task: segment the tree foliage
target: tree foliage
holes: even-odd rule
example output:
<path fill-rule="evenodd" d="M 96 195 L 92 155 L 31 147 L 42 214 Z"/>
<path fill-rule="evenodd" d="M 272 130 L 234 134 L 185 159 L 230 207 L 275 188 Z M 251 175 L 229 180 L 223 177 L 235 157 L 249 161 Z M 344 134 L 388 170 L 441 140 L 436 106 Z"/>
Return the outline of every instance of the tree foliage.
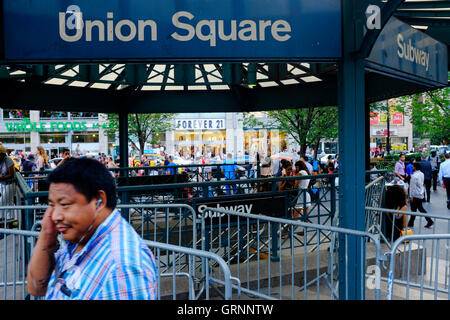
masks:
<path fill-rule="evenodd" d="M 410 120 L 414 127 L 414 131 L 423 138 L 428 138 L 431 140 L 431 144 L 448 144 L 450 136 L 450 88 L 445 88 L 414 95 L 403 97 L 396 99 L 395 107 L 409 116 Z"/>
<path fill-rule="evenodd" d="M 292 109 L 267 112 L 268 121 L 264 122 L 260 121 L 251 114 L 245 114 L 244 119 L 244 127 L 254 127 L 259 126 L 268 129 L 273 128 L 277 128 L 284 131 L 296 141 L 300 147 L 300 155 L 305 156 L 308 145 L 314 148 L 314 155 L 316 158 L 318 148 L 322 139 L 328 139 L 332 140 L 337 138 L 338 134 L 338 113 L 337 107 L 308 107 L 310 108 Z"/>
<path fill-rule="evenodd" d="M 165 133 L 166 131 L 173 130 L 175 114 L 163 114 L 158 113 L 154 114 L 128 114 L 128 140 L 137 146 L 141 155 L 144 153 L 145 145 L 146 143 L 157 144 L 161 143 L 156 138 L 158 134 Z M 118 114 L 108 114 L 107 117 L 110 124 L 110 128 L 106 130 L 106 134 L 111 138 L 115 138 L 119 130 L 119 119 Z"/>

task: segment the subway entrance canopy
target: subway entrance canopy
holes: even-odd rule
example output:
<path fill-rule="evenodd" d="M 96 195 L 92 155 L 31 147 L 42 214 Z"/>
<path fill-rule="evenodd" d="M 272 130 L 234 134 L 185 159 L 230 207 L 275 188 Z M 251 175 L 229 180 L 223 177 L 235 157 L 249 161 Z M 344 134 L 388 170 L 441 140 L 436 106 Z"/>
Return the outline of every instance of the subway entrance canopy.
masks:
<path fill-rule="evenodd" d="M 450 1 L 356 0 L 130 0 L 126 1 L 114 0 L 1 0 L 0 5 L 0 91 L 3 108 L 41 109 L 63 111 L 89 111 L 120 114 L 121 160 L 126 167 L 127 149 L 127 113 L 194 112 L 242 112 L 304 107 L 338 105 L 340 154 L 339 226 L 364 231 L 365 215 L 364 205 L 365 143 L 364 133 L 368 116 L 367 103 L 448 86 L 450 30 Z M 364 269 L 359 264 L 362 244 L 350 239 L 346 244 L 340 243 L 339 250 L 347 250 L 348 256 L 340 255 L 340 263 L 350 265 L 351 271 L 339 275 L 341 279 L 349 279 L 350 288 L 340 287 L 340 295 L 353 299 L 363 298 Z"/>
<path fill-rule="evenodd" d="M 312 105 L 325 106 L 337 104 L 337 63 L 342 57 L 342 0 L 278 0 L 276 5 L 270 0 L 222 1 L 148 1 L 142 0 L 124 1 L 48 1 L 4 0 L 2 7 L 3 46 L 1 59 L 4 63 L 0 70 L 3 105 L 60 110 L 85 111 L 94 109 L 100 112 L 120 112 L 125 109 L 129 112 L 235 112 L 304 107 Z M 449 31 L 449 1 L 406 2 L 391 0 L 378 3 L 380 11 L 380 25 L 387 23 L 380 35 L 380 29 L 367 30 L 367 11 L 370 4 L 376 5 L 377 1 L 352 1 L 360 7 L 354 22 L 360 26 L 361 33 L 353 53 L 365 57 L 366 101 L 371 102 L 426 90 L 447 84 Z M 430 34 L 445 42 L 438 42 L 426 34 L 391 16 L 392 12 L 407 22 L 429 26 Z M 24 90 L 33 94 L 22 94 Z"/>

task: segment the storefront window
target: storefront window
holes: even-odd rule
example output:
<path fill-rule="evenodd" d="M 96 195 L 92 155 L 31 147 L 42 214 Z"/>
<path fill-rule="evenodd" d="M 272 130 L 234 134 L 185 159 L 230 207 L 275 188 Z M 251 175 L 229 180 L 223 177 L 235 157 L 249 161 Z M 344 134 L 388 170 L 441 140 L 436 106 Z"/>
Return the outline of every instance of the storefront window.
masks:
<path fill-rule="evenodd" d="M 57 118 L 55 119 L 62 118 L 66 118 L 68 117 L 68 113 L 66 112 L 48 111 L 47 111 L 43 110 L 45 111 L 40 111 L 40 118 Z"/>
<path fill-rule="evenodd" d="M 98 113 L 88 112 L 71 112 L 71 117 L 74 118 L 96 118 L 98 117 Z"/>
<path fill-rule="evenodd" d="M 175 149 L 176 155 L 186 158 L 191 158 L 193 154 L 196 159 L 200 155 L 204 155 L 209 157 L 218 155 L 222 157 L 226 150 L 226 134 L 225 130 L 218 130 L 216 131 L 179 131 L 175 132 Z"/>
<path fill-rule="evenodd" d="M 3 109 L 3 118 L 6 119 L 19 119 L 27 117 L 28 118 L 30 117 L 30 113 L 29 110 L 8 109 Z"/>
<path fill-rule="evenodd" d="M 407 151 L 408 143 L 408 137 L 390 137 L 390 144 L 391 148 L 389 148 L 393 151 Z M 386 144 L 387 140 L 386 137 L 375 137 L 370 139 L 371 145 L 375 146 L 377 146 L 373 148 L 382 148 L 386 150 L 387 150 L 387 146 Z"/>
<path fill-rule="evenodd" d="M 256 156 L 256 153 L 259 152 L 261 153 L 264 150 L 266 150 L 265 141 L 265 130 L 250 130 L 244 132 L 244 148 L 247 153 L 252 156 Z"/>
<path fill-rule="evenodd" d="M 11 134 L 1 134 L 0 137 L 0 142 L 3 144 L 30 144 L 30 134 L 28 133 L 22 134 L 18 133 L 15 133 Z"/>
<path fill-rule="evenodd" d="M 257 151 L 262 155 L 266 155 L 270 156 L 277 153 L 287 150 L 287 136 L 286 132 L 277 130 L 268 130 L 260 129 L 258 130 L 248 130 L 244 131 L 244 146 L 245 150 L 248 154 L 252 156 L 256 156 Z"/>
<path fill-rule="evenodd" d="M 99 141 L 99 137 L 98 132 L 86 132 L 84 133 L 74 133 L 74 135 L 72 137 L 72 143 L 98 143 Z"/>
<path fill-rule="evenodd" d="M 64 143 L 66 142 L 65 137 L 67 137 L 63 134 L 51 134 L 41 133 L 40 136 L 40 142 L 41 144 L 45 144 L 50 143 L 48 144 L 57 143 Z"/>

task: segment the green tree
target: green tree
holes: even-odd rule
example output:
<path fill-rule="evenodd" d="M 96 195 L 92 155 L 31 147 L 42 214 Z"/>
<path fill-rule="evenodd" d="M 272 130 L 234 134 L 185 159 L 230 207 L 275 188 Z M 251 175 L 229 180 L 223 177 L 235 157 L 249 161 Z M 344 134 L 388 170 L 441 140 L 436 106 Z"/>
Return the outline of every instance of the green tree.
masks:
<path fill-rule="evenodd" d="M 446 88 L 425 92 L 425 93 L 407 96 L 396 99 L 395 106 L 398 110 L 403 112 L 408 115 L 416 133 L 420 135 L 423 138 L 428 138 L 431 140 L 431 144 L 449 144 L 450 126 L 450 90 L 447 86 Z"/>
<path fill-rule="evenodd" d="M 173 129 L 174 127 L 174 122 L 175 114 L 163 114 L 158 113 L 154 114 L 128 114 L 128 140 L 137 146 L 141 155 L 144 153 L 145 145 L 146 143 L 157 144 L 161 143 L 157 139 L 157 135 Z M 115 138 L 119 130 L 119 119 L 118 114 L 108 114 L 107 117 L 109 124 L 106 134 L 111 138 Z"/>
<path fill-rule="evenodd" d="M 267 112 L 267 122 L 260 121 L 251 114 L 244 114 L 244 126 L 250 128 L 257 126 L 267 129 L 273 128 L 277 128 L 284 131 L 296 141 L 300 147 L 300 153 L 304 158 L 308 146 L 313 147 L 314 151 L 314 157 L 317 157 L 317 153 L 320 143 L 324 139 L 328 139 L 332 140 L 337 138 L 338 134 L 338 118 L 337 107 L 308 107 L 310 108 L 291 109 Z"/>

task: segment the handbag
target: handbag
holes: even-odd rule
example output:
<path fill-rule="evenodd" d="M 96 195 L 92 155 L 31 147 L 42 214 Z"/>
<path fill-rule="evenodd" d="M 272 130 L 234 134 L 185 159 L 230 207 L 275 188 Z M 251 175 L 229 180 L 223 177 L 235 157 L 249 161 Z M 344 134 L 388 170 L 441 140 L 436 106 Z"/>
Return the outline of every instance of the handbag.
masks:
<path fill-rule="evenodd" d="M 400 237 L 402 237 L 408 235 L 414 235 L 414 233 L 412 229 L 410 228 L 406 228 L 406 229 L 405 231 L 405 227 L 400 233 Z M 407 240 L 406 243 L 409 243 L 409 240 Z"/>

